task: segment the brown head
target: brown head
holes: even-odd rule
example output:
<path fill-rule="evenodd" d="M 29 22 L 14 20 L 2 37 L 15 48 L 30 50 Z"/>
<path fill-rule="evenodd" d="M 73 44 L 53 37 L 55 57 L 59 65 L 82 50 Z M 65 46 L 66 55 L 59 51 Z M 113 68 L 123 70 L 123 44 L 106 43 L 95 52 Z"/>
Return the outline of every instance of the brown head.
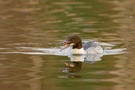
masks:
<path fill-rule="evenodd" d="M 82 42 L 81 38 L 77 35 L 76 34 L 72 34 L 68 36 L 67 36 L 66 40 L 63 42 L 67 45 L 64 47 L 64 49 L 70 46 L 73 46 L 73 49 L 81 49 L 82 47 Z"/>

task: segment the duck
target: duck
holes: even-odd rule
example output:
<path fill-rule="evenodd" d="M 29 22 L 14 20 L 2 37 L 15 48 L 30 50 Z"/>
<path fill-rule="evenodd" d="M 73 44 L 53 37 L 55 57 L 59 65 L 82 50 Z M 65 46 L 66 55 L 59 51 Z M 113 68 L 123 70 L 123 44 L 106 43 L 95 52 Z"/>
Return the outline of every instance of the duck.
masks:
<path fill-rule="evenodd" d="M 103 52 L 103 48 L 96 42 L 92 40 L 89 41 L 85 43 L 83 43 L 81 38 L 79 38 L 81 37 L 75 34 L 71 34 L 67 36 L 65 41 L 64 42 L 65 46 L 61 49 L 61 51 L 65 49 L 70 47 L 71 49 L 70 50 L 72 51 L 69 51 L 73 54 L 102 54 Z"/>

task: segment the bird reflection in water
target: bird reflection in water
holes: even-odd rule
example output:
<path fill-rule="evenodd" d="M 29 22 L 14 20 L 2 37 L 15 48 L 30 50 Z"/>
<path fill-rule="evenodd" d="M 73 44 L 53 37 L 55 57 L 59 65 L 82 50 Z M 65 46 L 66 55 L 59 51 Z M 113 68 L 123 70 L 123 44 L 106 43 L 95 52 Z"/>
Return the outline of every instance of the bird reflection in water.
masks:
<path fill-rule="evenodd" d="M 100 61 L 102 56 L 101 54 L 93 54 L 89 55 L 73 55 L 67 56 L 70 58 L 70 62 L 64 62 L 65 66 L 63 70 L 60 72 L 64 72 L 68 74 L 65 76 L 62 77 L 64 78 L 79 78 L 82 76 L 78 75 L 78 72 L 80 72 L 82 67 L 83 62 L 85 62 L 89 64 L 92 64 L 97 61 Z"/>
<path fill-rule="evenodd" d="M 67 63 L 68 62 L 65 63 L 67 72 L 72 72 L 70 73 L 79 72 L 80 71 L 82 66 L 82 62 L 73 62 Z"/>
<path fill-rule="evenodd" d="M 82 66 L 82 62 L 64 62 L 65 64 L 65 68 L 61 71 L 67 73 L 67 75 L 63 77 L 68 78 L 80 78 L 82 76 L 78 75 L 77 76 L 77 72 L 79 72 L 81 70 Z"/>

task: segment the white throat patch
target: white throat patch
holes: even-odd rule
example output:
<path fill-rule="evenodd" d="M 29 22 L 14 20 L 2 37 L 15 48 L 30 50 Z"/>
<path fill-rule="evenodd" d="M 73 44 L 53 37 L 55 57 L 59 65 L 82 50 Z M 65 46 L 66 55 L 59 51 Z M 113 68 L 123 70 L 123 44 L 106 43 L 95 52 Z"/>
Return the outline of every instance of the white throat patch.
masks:
<path fill-rule="evenodd" d="M 83 48 L 79 49 L 72 49 L 72 54 L 86 54 L 86 53 Z"/>

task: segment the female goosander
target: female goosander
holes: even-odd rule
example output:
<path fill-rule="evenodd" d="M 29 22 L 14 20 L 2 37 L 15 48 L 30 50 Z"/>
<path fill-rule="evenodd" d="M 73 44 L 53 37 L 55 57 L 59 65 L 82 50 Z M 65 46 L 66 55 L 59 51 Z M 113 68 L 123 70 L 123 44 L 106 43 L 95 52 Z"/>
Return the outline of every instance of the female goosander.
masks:
<path fill-rule="evenodd" d="M 69 47 L 73 48 L 71 50 L 72 55 L 73 54 L 102 54 L 103 52 L 103 48 L 102 50 L 101 46 L 99 46 L 96 42 L 92 41 L 88 41 L 87 43 L 82 44 L 82 40 L 81 39 L 78 35 L 74 34 L 70 34 L 72 35 L 67 36 L 66 40 L 63 42 L 66 44 L 64 48 L 61 49 L 63 50 Z"/>

